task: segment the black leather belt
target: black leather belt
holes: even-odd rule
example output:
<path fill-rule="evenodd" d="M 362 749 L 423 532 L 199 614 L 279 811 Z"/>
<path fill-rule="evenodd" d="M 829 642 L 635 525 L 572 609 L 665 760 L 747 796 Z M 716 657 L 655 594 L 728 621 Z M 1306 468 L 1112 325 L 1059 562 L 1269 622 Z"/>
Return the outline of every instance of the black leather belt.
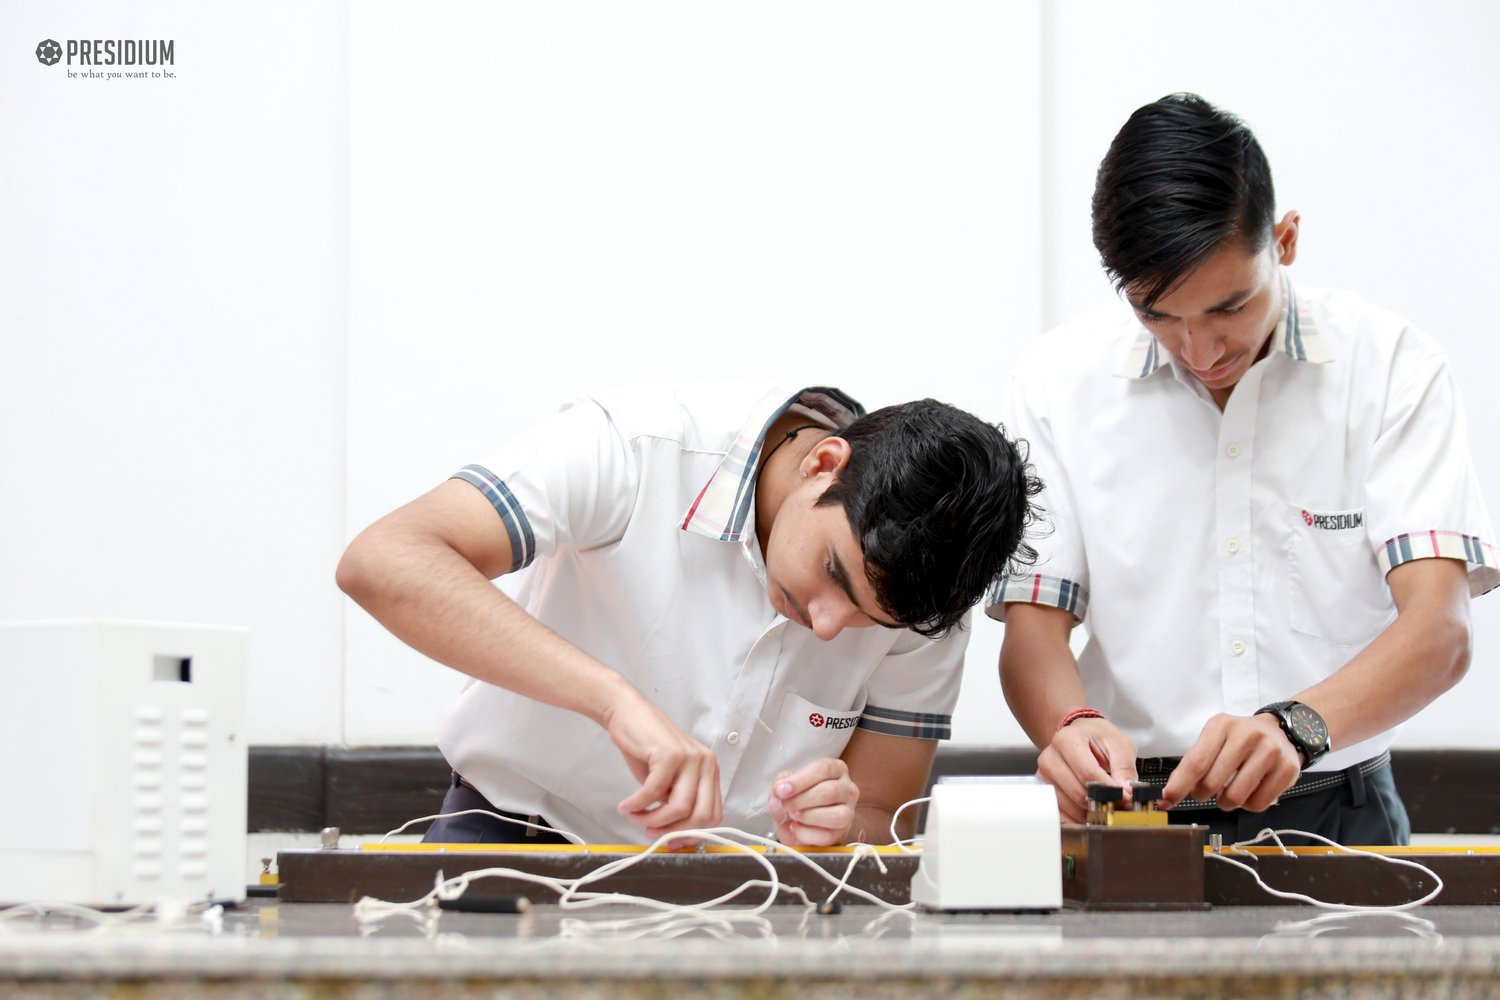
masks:
<path fill-rule="evenodd" d="M 1279 798 L 1284 799 L 1326 790 L 1357 782 L 1362 791 L 1364 778 L 1389 765 L 1390 753 L 1386 751 L 1379 755 L 1341 770 L 1304 772 L 1294 784 L 1281 793 Z M 1166 784 L 1172 772 L 1181 761 L 1180 757 L 1138 758 L 1136 762 L 1138 779 L 1147 784 L 1159 787 Z M 1217 808 L 1216 799 L 1199 800 L 1188 798 L 1176 804 L 1173 809 Z"/>

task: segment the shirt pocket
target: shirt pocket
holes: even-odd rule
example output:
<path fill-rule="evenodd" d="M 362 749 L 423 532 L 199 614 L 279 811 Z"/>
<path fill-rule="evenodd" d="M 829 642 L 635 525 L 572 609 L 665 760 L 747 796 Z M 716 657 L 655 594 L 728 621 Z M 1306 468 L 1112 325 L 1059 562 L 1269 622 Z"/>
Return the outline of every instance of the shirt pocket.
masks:
<path fill-rule="evenodd" d="M 783 761 L 777 769 L 796 770 L 818 759 L 840 756 L 857 726 L 863 709 L 863 703 L 849 710 L 820 706 L 797 694 L 788 692 L 783 697 L 775 728 L 781 739 Z"/>
<path fill-rule="evenodd" d="M 1395 609 L 1364 530 L 1364 508 L 1341 511 L 1317 511 L 1295 504 L 1290 507 L 1291 531 L 1288 572 L 1291 629 L 1340 646 L 1364 646 L 1395 618 Z"/>

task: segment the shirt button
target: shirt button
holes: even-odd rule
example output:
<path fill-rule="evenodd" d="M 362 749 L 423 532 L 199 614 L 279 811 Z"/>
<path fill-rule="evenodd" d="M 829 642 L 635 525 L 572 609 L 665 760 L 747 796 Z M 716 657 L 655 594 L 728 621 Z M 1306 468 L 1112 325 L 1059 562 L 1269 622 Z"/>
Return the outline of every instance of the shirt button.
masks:
<path fill-rule="evenodd" d="M 731 745 L 737 745 L 740 740 L 740 734 L 736 731 L 727 734 L 726 741 Z"/>
<path fill-rule="evenodd" d="M 1236 444 L 1230 443 L 1225 449 L 1227 456 L 1232 459 L 1236 458 L 1240 455 L 1241 451 L 1240 447 Z"/>
<path fill-rule="evenodd" d="M 1236 554 L 1240 549 L 1240 544 L 1237 539 L 1232 538 L 1227 540 L 1226 546 L 1227 550 L 1230 554 Z"/>
<path fill-rule="evenodd" d="M 1243 641 L 1236 639 L 1231 642 L 1229 647 L 1232 654 L 1237 656 L 1243 654 L 1246 647 Z"/>

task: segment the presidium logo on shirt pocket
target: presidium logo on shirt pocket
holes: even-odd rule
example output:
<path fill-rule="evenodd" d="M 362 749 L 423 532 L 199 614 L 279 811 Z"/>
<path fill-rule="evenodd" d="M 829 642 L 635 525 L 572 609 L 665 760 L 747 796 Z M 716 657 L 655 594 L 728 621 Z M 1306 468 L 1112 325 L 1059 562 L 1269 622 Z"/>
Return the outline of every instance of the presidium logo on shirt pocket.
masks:
<path fill-rule="evenodd" d="M 1341 646 L 1362 646 L 1371 640 L 1394 617 L 1394 607 L 1365 530 L 1365 510 L 1322 511 L 1293 503 L 1288 565 L 1288 586 L 1290 606 L 1290 624 L 1293 629 Z"/>
<path fill-rule="evenodd" d="M 1346 531 L 1361 528 L 1364 522 L 1364 510 L 1329 513 L 1312 512 L 1304 508 L 1300 511 L 1302 519 L 1307 526 L 1324 531 Z"/>
<path fill-rule="evenodd" d="M 790 734 L 796 734 L 798 742 L 811 746 L 842 745 L 858 725 L 863 706 L 845 710 L 837 710 L 818 705 L 792 692 L 784 695 L 778 718 L 778 730 L 784 729 Z"/>
<path fill-rule="evenodd" d="M 854 728 L 858 722 L 859 718 L 858 714 L 845 715 L 827 714 L 815 711 L 808 714 L 808 724 L 814 728 L 837 730 Z"/>

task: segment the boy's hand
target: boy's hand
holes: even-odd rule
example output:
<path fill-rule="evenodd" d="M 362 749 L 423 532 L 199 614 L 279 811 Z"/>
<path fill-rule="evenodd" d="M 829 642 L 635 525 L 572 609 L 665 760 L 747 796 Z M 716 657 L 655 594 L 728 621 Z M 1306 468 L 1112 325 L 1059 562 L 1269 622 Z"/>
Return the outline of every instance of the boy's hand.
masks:
<path fill-rule="evenodd" d="M 812 846 L 830 846 L 844 843 L 854 823 L 859 788 L 850 777 L 847 765 L 840 759 L 822 758 L 795 772 L 781 772 L 773 781 L 768 803 L 772 816 L 776 820 L 778 838 L 782 843 Z"/>

